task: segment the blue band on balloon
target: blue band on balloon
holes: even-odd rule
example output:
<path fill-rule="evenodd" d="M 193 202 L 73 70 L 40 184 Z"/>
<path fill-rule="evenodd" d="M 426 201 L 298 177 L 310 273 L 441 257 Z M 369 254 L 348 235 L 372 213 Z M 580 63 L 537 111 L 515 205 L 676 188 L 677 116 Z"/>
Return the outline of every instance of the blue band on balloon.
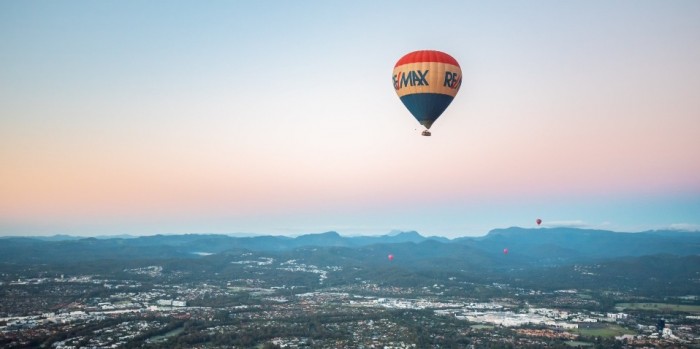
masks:
<path fill-rule="evenodd" d="M 445 94 L 427 93 L 418 93 L 416 94 L 411 94 L 400 97 L 401 100 L 406 107 L 419 122 L 427 128 L 429 128 L 432 124 L 444 111 L 449 105 L 453 99 L 453 97 Z"/>

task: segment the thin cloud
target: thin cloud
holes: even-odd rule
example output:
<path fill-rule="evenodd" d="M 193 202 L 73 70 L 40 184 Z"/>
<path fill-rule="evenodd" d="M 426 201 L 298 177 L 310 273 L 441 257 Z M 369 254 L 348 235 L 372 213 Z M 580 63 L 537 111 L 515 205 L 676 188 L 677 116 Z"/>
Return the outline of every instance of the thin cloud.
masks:
<path fill-rule="evenodd" d="M 582 220 L 565 220 L 551 221 L 547 221 L 543 220 L 542 225 L 543 226 L 555 228 L 565 227 L 568 228 L 586 228 L 590 226 Z"/>
<path fill-rule="evenodd" d="M 684 231 L 700 231 L 700 224 L 684 223 L 674 223 L 669 226 L 670 231 L 671 230 Z"/>

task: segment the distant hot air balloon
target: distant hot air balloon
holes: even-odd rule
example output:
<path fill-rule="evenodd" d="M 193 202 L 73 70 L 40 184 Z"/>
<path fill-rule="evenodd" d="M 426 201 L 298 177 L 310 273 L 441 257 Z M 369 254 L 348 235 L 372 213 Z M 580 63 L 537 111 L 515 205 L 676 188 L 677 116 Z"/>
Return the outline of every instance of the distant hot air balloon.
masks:
<path fill-rule="evenodd" d="M 509 251 L 508 248 L 504 248 L 503 251 L 504 254 L 508 254 Z"/>
<path fill-rule="evenodd" d="M 393 261 L 394 257 L 393 254 L 389 254 L 388 257 L 389 261 Z"/>
<path fill-rule="evenodd" d="M 543 222 L 542 221 L 539 217 L 537 220 L 536 218 L 536 224 L 539 225 Z"/>
<path fill-rule="evenodd" d="M 393 84 L 396 92 L 405 106 L 418 121 L 422 125 L 427 129 L 422 132 L 423 137 L 432 135 L 429 130 L 432 125 L 445 110 L 456 95 L 462 83 L 462 73 L 458 62 L 451 56 L 443 52 L 432 50 L 421 50 L 406 54 L 397 62 L 393 70 Z"/>

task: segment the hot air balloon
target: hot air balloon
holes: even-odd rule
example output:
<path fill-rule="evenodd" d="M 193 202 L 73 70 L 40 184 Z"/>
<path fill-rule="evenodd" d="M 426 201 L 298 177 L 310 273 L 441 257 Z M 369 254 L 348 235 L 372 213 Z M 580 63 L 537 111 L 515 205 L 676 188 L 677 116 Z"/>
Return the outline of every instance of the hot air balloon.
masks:
<path fill-rule="evenodd" d="M 539 226 L 542 222 L 543 221 L 539 218 L 537 219 L 536 220 L 536 224 Z"/>
<path fill-rule="evenodd" d="M 509 251 L 508 248 L 504 248 L 503 251 L 504 254 L 508 254 Z"/>
<path fill-rule="evenodd" d="M 393 84 L 396 92 L 403 103 L 420 124 L 426 128 L 422 133 L 423 137 L 432 135 L 429 130 L 432 125 L 445 110 L 456 95 L 462 83 L 462 73 L 458 62 L 451 56 L 445 53 L 433 50 L 421 50 L 406 54 L 397 62 L 393 70 Z"/>
<path fill-rule="evenodd" d="M 389 254 L 388 256 L 388 260 L 391 261 L 393 261 L 394 257 L 393 254 Z"/>

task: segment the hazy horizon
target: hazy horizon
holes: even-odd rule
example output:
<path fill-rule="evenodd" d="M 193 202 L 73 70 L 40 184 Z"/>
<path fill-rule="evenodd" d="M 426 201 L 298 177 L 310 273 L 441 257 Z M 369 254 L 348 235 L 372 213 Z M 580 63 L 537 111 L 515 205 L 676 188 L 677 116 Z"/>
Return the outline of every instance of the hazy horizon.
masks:
<path fill-rule="evenodd" d="M 458 235 L 454 234 L 442 235 L 438 234 L 434 235 L 425 234 L 415 230 L 410 230 L 402 231 L 394 230 L 383 233 L 373 233 L 369 234 L 355 233 L 345 233 L 341 231 L 333 230 L 313 232 L 283 233 L 249 233 L 245 232 L 211 233 L 204 232 L 194 233 L 165 233 L 143 234 L 82 234 L 78 235 L 74 234 L 40 234 L 18 235 L 6 234 L 8 235 L 0 235 L 0 238 L 25 237 L 39 237 L 43 238 L 56 237 L 87 238 L 123 238 L 121 237 L 135 238 L 153 236 L 201 235 L 217 235 L 233 237 L 259 237 L 268 236 L 296 238 L 300 236 L 309 235 L 315 235 L 333 232 L 337 233 L 339 236 L 348 238 L 359 237 L 374 237 L 391 236 L 403 233 L 417 233 L 422 236 L 428 238 L 434 237 L 452 239 L 467 237 L 483 237 L 488 235 L 492 231 L 496 230 L 519 229 L 531 230 L 538 229 L 546 230 L 551 229 L 563 228 L 583 230 L 593 230 L 608 231 L 616 233 L 629 234 L 670 231 L 688 233 L 700 233 L 700 230 L 681 227 L 674 227 L 667 229 L 636 231 L 618 231 L 596 228 L 587 228 L 559 225 L 561 226 L 526 227 L 513 226 L 509 227 L 498 227 L 491 229 L 483 234 L 470 234 Z"/>

